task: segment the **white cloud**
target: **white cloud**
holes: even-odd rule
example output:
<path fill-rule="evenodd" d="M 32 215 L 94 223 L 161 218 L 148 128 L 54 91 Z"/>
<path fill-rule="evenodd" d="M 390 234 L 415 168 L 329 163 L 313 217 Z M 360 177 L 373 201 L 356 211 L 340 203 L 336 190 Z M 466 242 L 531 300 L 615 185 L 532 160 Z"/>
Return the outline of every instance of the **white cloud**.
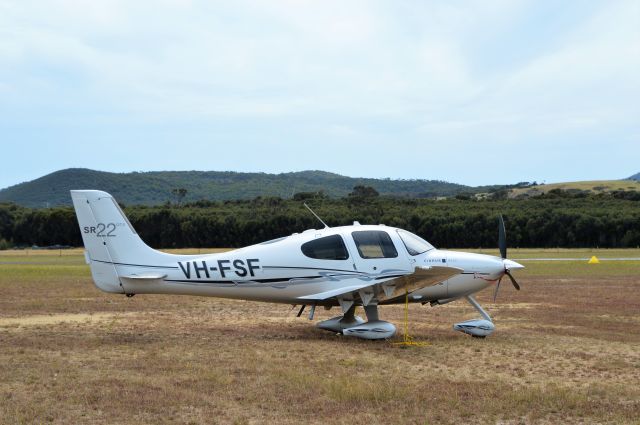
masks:
<path fill-rule="evenodd" d="M 0 1 L 0 92 L 12 94 L 0 97 L 1 120 L 48 125 L 77 121 L 109 124 L 125 133 L 131 123 L 176 126 L 240 120 L 248 124 L 228 131 L 229 139 L 246 140 L 268 137 L 262 129 L 253 129 L 255 120 L 276 120 L 297 136 L 311 132 L 345 146 L 352 143 L 360 148 L 368 139 L 379 144 L 386 156 L 401 144 L 403 152 L 423 148 L 426 143 L 437 143 L 442 156 L 451 151 L 475 152 L 479 143 L 487 150 L 545 145 L 586 143 L 587 135 L 607 135 L 609 139 L 637 140 L 640 110 L 640 3 L 633 1 L 543 4 L 532 0 L 447 2 L 331 1 L 243 1 L 230 3 L 201 1 Z M 290 134 L 269 135 L 285 147 L 297 143 Z M 409 171 L 398 167 L 395 176 Z"/>

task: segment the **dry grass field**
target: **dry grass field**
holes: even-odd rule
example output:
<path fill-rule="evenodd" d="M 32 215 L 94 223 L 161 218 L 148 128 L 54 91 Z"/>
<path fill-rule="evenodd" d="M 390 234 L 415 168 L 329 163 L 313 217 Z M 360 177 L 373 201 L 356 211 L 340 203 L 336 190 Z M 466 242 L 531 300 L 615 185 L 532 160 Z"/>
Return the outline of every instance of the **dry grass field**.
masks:
<path fill-rule="evenodd" d="M 543 184 L 524 188 L 515 188 L 510 191 L 509 197 L 514 198 L 524 195 L 533 196 L 543 194 L 555 189 L 566 190 L 578 190 L 596 193 L 604 193 L 616 190 L 623 191 L 640 191 L 640 182 L 633 180 L 604 180 L 602 181 L 583 181 Z"/>
<path fill-rule="evenodd" d="M 306 318 L 296 318 L 290 306 L 192 297 L 146 296 L 127 297 L 101 293 L 92 283 L 80 251 L 48 252 L 0 252 L 0 423 L 108 424 L 113 423 L 349 424 L 528 423 L 640 423 L 640 261 L 610 261 L 595 265 L 572 261 L 525 262 L 527 269 L 516 274 L 524 290 L 517 292 L 505 281 L 497 303 L 493 305 L 489 289 L 477 297 L 497 322 L 496 334 L 481 341 L 453 331 L 452 324 L 477 315 L 464 301 L 435 307 L 410 305 L 410 329 L 415 338 L 429 345 L 403 349 L 386 342 L 351 339 L 316 329 Z M 589 257 L 592 251 L 511 251 L 512 258 Z M 381 318 L 402 325 L 403 306 L 382 307 Z M 599 256 L 640 257 L 640 250 L 614 252 L 598 251 Z M 327 319 L 338 312 L 319 309 L 316 320 Z"/>

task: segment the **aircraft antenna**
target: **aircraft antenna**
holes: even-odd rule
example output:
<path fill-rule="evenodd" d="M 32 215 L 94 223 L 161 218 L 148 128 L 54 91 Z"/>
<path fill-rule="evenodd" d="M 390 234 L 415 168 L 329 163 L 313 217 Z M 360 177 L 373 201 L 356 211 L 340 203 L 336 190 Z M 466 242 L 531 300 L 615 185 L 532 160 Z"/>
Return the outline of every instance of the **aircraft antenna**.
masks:
<path fill-rule="evenodd" d="M 302 204 L 325 226 L 325 228 L 329 228 L 329 227 L 314 211 L 305 203 Z"/>

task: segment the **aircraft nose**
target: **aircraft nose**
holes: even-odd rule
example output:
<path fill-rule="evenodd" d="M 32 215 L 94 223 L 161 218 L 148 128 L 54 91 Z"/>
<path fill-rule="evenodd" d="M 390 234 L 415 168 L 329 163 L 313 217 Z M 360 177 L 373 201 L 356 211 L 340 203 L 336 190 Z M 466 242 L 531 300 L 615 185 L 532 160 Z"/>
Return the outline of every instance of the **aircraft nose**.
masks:
<path fill-rule="evenodd" d="M 506 259 L 502 259 L 505 269 L 510 270 L 514 270 L 526 268 L 524 266 L 512 260 Z"/>

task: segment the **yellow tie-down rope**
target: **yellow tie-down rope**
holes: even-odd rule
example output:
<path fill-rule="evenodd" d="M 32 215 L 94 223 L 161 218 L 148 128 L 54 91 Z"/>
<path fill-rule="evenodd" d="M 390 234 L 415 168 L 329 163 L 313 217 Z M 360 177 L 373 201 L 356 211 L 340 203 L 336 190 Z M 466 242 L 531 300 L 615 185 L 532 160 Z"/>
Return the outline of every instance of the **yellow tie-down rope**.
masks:
<path fill-rule="evenodd" d="M 423 342 L 415 341 L 412 336 L 409 335 L 409 322 L 408 318 L 409 312 L 409 294 L 407 289 L 405 295 L 404 323 L 403 326 L 404 330 L 403 335 L 403 340 L 398 342 L 393 342 L 392 345 L 404 347 L 413 346 L 426 346 L 430 344 L 427 342 Z"/>

